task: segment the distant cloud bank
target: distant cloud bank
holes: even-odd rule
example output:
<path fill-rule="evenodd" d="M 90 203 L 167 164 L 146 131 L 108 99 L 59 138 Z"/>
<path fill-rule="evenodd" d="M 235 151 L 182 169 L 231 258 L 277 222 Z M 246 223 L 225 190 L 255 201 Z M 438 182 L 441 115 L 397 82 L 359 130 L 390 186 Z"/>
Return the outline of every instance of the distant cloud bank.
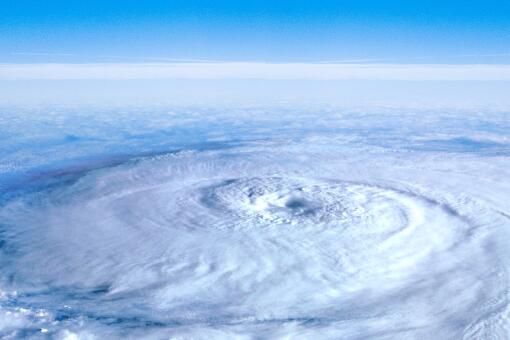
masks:
<path fill-rule="evenodd" d="M 468 64 L 460 65 L 438 64 L 345 64 L 323 63 L 272 63 L 250 62 L 224 62 L 214 63 L 112 63 L 78 64 L 51 63 L 43 64 L 0 64 L 0 80 L 23 79 L 170 79 L 265 79 L 346 80 L 350 79 L 369 80 L 408 80 L 412 81 L 431 80 L 465 80 L 488 81 L 497 80 L 501 81 L 510 80 L 510 65 L 502 64 Z"/>

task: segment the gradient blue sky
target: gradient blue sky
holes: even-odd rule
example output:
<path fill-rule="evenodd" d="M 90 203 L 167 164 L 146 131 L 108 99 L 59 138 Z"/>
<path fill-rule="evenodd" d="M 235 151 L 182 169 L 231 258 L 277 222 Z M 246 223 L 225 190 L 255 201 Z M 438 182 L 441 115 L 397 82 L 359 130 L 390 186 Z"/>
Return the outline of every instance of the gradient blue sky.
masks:
<path fill-rule="evenodd" d="M 5 0 L 0 4 L 0 63 L 52 62 L 80 63 L 87 62 L 148 62 L 169 61 L 173 59 L 283 62 L 304 61 L 334 61 L 408 63 L 510 63 L 510 1 L 456 1 L 398 1 L 394 0 L 320 1 L 287 0 L 277 1 L 226 0 L 204 1 L 171 1 L 49 0 L 45 1 Z"/>

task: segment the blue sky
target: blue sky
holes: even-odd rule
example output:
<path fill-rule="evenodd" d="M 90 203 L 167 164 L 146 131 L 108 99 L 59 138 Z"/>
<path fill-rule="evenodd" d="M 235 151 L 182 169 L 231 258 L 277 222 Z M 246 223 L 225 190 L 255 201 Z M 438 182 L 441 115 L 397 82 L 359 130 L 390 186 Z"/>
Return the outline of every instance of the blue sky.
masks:
<path fill-rule="evenodd" d="M 52 62 L 78 63 L 91 62 L 151 62 L 181 60 L 261 61 L 272 62 L 344 61 L 378 63 L 510 63 L 510 1 L 435 1 L 381 1 L 304 1 L 300 0 L 244 1 L 164 1 L 54 0 L 41 1 L 7 0 L 1 2 L 0 19 L 0 63 Z"/>

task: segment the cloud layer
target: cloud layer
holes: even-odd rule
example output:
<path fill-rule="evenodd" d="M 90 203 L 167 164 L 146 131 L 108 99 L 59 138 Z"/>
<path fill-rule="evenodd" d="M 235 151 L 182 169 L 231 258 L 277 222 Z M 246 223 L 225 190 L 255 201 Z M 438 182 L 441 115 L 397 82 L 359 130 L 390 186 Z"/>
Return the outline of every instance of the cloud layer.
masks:
<path fill-rule="evenodd" d="M 358 110 L 314 109 L 221 109 L 165 107 L 155 111 L 145 106 L 139 109 L 60 109 L 6 110 L 0 117 L 0 243 L 0 338 L 115 339 L 201 338 L 206 339 L 298 338 L 303 339 L 504 339 L 508 333 L 508 246 L 510 223 L 509 121 L 506 112 L 470 111 Z"/>
<path fill-rule="evenodd" d="M 215 63 L 208 62 L 204 63 L 108 63 L 86 64 L 0 64 L 0 80 L 25 79 L 295 79 L 318 80 L 346 80 L 350 79 L 365 80 L 476 80 L 484 81 L 501 80 L 510 80 L 510 65 L 498 64 L 471 64 L 459 65 L 437 64 L 345 64 L 323 63 L 272 63 L 250 62 L 229 62 Z"/>

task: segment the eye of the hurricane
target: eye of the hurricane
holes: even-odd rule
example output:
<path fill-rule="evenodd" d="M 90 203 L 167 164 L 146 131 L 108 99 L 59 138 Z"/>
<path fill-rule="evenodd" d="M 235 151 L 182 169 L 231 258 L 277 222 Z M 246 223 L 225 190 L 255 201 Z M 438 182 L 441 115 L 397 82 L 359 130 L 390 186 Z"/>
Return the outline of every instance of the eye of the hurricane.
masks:
<path fill-rule="evenodd" d="M 304 199 L 291 197 L 291 198 L 286 199 L 285 204 L 285 208 L 286 208 L 294 214 L 301 215 L 313 214 L 314 210 L 314 208 L 310 203 L 305 200 Z"/>
<path fill-rule="evenodd" d="M 320 208 L 316 202 L 299 197 L 283 195 L 283 196 L 277 193 L 273 193 L 259 197 L 251 202 L 251 206 L 255 212 L 270 219 L 273 218 L 277 222 L 291 222 L 295 219 L 301 217 L 310 216 L 317 212 Z"/>
<path fill-rule="evenodd" d="M 209 185 L 202 189 L 203 196 L 200 201 L 202 209 L 212 210 L 213 214 L 220 223 L 211 225 L 232 229 L 260 228 L 286 225 L 295 226 L 317 230 L 321 228 L 351 228 L 356 227 L 366 232 L 377 230 L 381 232 L 392 232 L 406 227 L 410 207 L 394 192 L 364 185 L 334 181 L 304 178 L 269 177 L 267 178 L 250 178 L 225 181 L 219 184 Z"/>

